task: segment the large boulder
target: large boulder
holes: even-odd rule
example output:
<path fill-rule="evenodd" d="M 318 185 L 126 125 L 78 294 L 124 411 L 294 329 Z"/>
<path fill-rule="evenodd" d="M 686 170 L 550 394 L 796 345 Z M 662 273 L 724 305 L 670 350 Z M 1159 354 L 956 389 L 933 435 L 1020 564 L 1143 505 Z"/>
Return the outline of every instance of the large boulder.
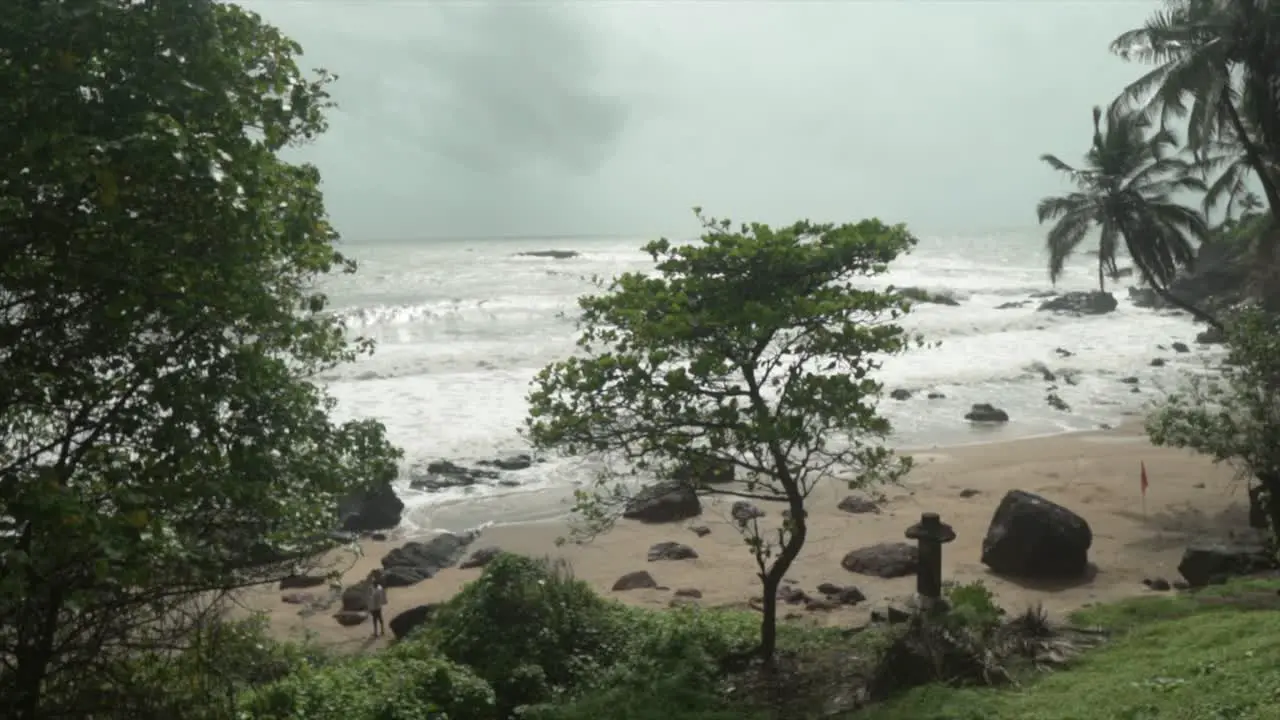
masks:
<path fill-rule="evenodd" d="M 1186 549 L 1177 569 L 1191 587 L 1201 587 L 1226 580 L 1232 577 L 1247 575 L 1275 567 L 1275 561 L 1260 544 L 1199 541 L 1192 544 Z"/>
<path fill-rule="evenodd" d="M 841 563 L 842 567 L 851 572 L 883 578 L 895 578 L 916 574 L 919 564 L 919 553 L 916 545 L 900 542 L 893 543 L 881 543 L 856 549 L 845 555 Z"/>
<path fill-rule="evenodd" d="M 1038 310 L 1043 311 L 1062 312 L 1083 315 L 1093 315 L 1110 313 L 1116 310 L 1118 306 L 1118 301 L 1110 292 L 1092 291 L 1090 292 L 1070 292 L 1045 301 L 1039 306 Z"/>
<path fill-rule="evenodd" d="M 410 608 L 394 616 L 387 624 L 392 633 L 397 640 L 402 640 L 418 627 L 424 625 L 430 620 L 437 606 L 433 604 L 425 604 Z"/>
<path fill-rule="evenodd" d="M 1031 579 L 1070 579 L 1082 577 L 1088 569 L 1088 552 L 1092 543 L 1092 531 L 1086 520 L 1070 510 L 1038 495 L 1018 490 L 1007 492 L 995 512 L 983 542 L 981 562 L 998 574 Z"/>
<path fill-rule="evenodd" d="M 341 529 L 350 532 L 365 532 L 396 528 L 400 523 L 405 505 L 396 494 L 390 480 L 372 488 L 356 493 L 342 500 L 339 504 L 339 521 Z"/>
<path fill-rule="evenodd" d="M 441 570 L 457 564 L 467 548 L 476 538 L 476 533 L 455 534 L 451 533 L 442 533 L 424 542 L 412 541 L 387 553 L 381 560 L 383 568 L 383 584 L 387 587 L 401 587 L 415 584 L 433 576 Z"/>
<path fill-rule="evenodd" d="M 693 486 L 689 483 L 677 481 L 665 481 L 641 489 L 627 504 L 622 517 L 648 523 L 662 523 L 675 522 L 698 516 L 702 511 L 701 503 Z"/>

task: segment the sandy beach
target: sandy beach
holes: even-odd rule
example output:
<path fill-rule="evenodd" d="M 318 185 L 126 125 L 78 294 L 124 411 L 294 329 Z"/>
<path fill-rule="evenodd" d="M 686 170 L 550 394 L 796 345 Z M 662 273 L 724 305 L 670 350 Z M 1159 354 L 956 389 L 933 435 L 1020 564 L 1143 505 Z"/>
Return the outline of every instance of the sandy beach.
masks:
<path fill-rule="evenodd" d="M 841 558 L 853 549 L 877 543 L 903 541 L 903 532 L 925 512 L 936 512 L 954 528 L 958 538 L 944 548 L 944 579 L 962 582 L 982 580 L 993 589 L 1004 607 L 1015 610 L 1037 603 L 1058 615 L 1086 604 L 1153 592 L 1141 583 L 1146 578 L 1177 579 L 1176 565 L 1189 538 L 1247 530 L 1245 488 L 1230 468 L 1189 452 L 1151 446 L 1136 424 L 1119 429 L 914 452 L 916 467 L 901 485 L 879 488 L 885 499 L 878 514 L 849 514 L 836 507 L 851 491 L 836 485 L 816 489 L 809 501 L 809 540 L 787 578 L 810 595 L 821 582 L 856 586 L 868 597 L 865 603 L 828 611 L 807 611 L 801 606 L 781 606 L 793 621 L 854 624 L 865 622 L 871 611 L 914 592 L 914 577 L 887 580 L 850 573 L 841 567 Z M 703 515 L 695 520 L 656 526 L 624 521 L 589 544 L 557 546 L 556 539 L 567 534 L 565 521 L 498 526 L 486 530 L 471 548 L 494 546 L 519 553 L 565 558 L 577 576 L 607 596 L 642 606 L 667 607 L 676 589 L 697 589 L 703 606 L 744 606 L 759 593 L 753 560 L 728 513 L 734 497 L 720 496 L 705 499 Z M 1013 488 L 1036 493 L 1076 511 L 1090 523 L 1094 537 L 1090 557 L 1097 569 L 1088 580 L 1065 586 L 1029 585 L 994 576 L 979 561 L 984 534 L 1000 497 Z M 248 611 L 266 614 L 277 637 L 315 641 L 353 651 L 375 647 L 368 624 L 348 628 L 339 626 L 329 610 L 308 614 L 283 601 L 279 588 L 265 587 L 248 592 L 241 601 Z M 413 606 L 447 600 L 481 571 L 452 568 L 409 588 L 390 588 L 387 618 Z M 338 550 L 327 562 L 344 570 L 345 585 L 362 580 L 386 552 L 408 539 L 393 534 L 385 541 L 362 540 L 360 551 Z M 695 548 L 697 559 L 648 562 L 645 556 L 650 545 L 673 540 Z M 622 574 L 645 569 L 665 588 L 614 592 L 610 588 Z M 1144 508 L 1139 482 L 1140 463 L 1145 463 L 1150 483 Z M 777 522 L 781 509 L 761 503 L 769 521 Z M 700 524 L 712 531 L 701 537 L 689 528 Z"/>

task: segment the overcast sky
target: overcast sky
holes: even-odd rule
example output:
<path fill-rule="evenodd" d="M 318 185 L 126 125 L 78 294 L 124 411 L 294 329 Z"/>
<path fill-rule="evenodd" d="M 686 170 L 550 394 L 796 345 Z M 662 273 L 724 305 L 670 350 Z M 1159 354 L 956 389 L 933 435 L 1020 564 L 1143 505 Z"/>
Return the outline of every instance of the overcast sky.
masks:
<path fill-rule="evenodd" d="M 245 3 L 304 45 L 306 66 L 322 66 L 339 74 L 331 132 L 303 154 L 322 168 L 330 210 L 347 240 L 506 234 L 600 233 L 646 235 L 688 229 L 691 205 L 738 220 L 855 220 L 867 216 L 906 222 L 921 232 L 968 232 L 1033 226 L 1035 201 L 1065 188 L 1037 156 L 1047 151 L 1076 162 L 1091 139 L 1090 107 L 1107 102 L 1142 69 L 1108 54 L 1108 42 L 1159 7 L 1157 0 L 826 1 L 526 0 L 251 0 Z"/>

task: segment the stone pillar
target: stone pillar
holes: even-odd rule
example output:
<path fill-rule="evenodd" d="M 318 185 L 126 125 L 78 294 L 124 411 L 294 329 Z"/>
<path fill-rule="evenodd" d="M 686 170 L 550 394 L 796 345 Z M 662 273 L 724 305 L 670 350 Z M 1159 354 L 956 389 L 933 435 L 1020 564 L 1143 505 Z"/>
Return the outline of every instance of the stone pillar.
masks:
<path fill-rule="evenodd" d="M 917 576 L 917 594 L 922 608 L 931 609 L 939 606 L 942 599 L 942 546 L 954 540 L 956 535 L 952 527 L 941 522 L 939 515 L 935 513 L 923 513 L 920 522 L 910 527 L 905 533 L 906 537 L 918 541 L 919 561 Z"/>

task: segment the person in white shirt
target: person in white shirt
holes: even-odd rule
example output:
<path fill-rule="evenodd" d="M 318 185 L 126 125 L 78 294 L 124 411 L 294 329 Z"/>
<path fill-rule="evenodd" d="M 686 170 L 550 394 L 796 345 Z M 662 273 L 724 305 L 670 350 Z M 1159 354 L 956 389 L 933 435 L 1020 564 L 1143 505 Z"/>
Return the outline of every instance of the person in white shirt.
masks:
<path fill-rule="evenodd" d="M 387 602 L 386 592 L 380 576 L 375 575 L 371 580 L 372 585 L 369 604 L 370 614 L 373 626 L 373 634 L 375 638 L 385 634 L 385 627 L 383 619 L 383 609 Z"/>

